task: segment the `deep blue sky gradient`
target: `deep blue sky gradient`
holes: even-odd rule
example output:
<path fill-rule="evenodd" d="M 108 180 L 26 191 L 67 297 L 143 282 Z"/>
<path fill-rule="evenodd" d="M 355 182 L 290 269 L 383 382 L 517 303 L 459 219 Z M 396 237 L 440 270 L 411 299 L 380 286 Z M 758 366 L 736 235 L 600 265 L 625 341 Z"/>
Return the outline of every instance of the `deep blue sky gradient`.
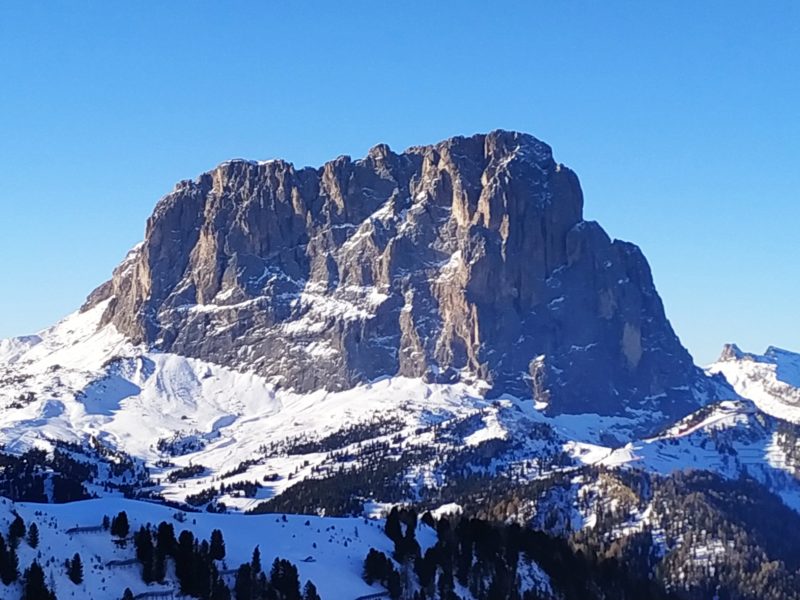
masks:
<path fill-rule="evenodd" d="M 502 128 L 528 131 L 552 145 L 557 159 L 578 171 L 584 188 L 587 218 L 598 220 L 612 236 L 639 243 L 648 257 L 673 326 L 700 364 L 713 360 L 726 340 L 760 352 L 769 343 L 800 350 L 800 115 L 800 1 L 582 2 L 557 2 L 89 2 L 0 2 L 0 338 L 36 331 L 75 309 L 142 236 L 146 219 L 158 199 L 180 179 L 192 178 L 229 157 L 285 158 L 299 165 L 317 165 L 340 154 L 362 155 L 375 143 L 387 141 L 395 150 L 452 136 Z"/>

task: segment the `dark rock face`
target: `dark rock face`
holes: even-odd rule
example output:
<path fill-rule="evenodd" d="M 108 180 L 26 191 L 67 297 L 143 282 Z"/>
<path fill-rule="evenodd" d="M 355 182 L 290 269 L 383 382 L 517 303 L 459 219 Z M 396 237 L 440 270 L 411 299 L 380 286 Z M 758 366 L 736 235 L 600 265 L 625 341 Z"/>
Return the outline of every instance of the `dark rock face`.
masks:
<path fill-rule="evenodd" d="M 375 146 L 361 161 L 342 156 L 318 169 L 298 169 L 286 162 L 229 161 L 193 181 L 183 181 L 159 203 L 147 224 L 145 240 L 114 273 L 113 279 L 90 296 L 89 305 L 112 297 L 104 319 L 138 343 L 272 376 L 277 384 L 303 391 L 321 388 L 344 389 L 380 376 L 397 374 L 445 381 L 476 377 L 490 382 L 493 394 L 510 393 L 549 402 L 550 411 L 619 414 L 627 407 L 675 413 L 697 405 L 711 389 L 673 332 L 653 284 L 648 264 L 636 246 L 610 239 L 598 224 L 582 219 L 583 197 L 576 174 L 553 161 L 550 147 L 529 135 L 501 131 L 455 139 L 394 154 L 386 145 Z"/>

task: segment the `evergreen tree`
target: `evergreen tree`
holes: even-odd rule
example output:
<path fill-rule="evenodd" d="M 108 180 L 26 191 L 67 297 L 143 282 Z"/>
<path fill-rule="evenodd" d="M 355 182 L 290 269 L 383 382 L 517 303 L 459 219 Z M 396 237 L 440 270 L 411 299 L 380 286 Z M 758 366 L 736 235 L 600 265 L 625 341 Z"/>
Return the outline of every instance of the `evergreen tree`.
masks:
<path fill-rule="evenodd" d="M 416 531 L 418 520 L 418 516 L 416 510 L 411 508 L 404 511 L 402 515 L 407 526 L 406 532 L 406 536 L 410 538 L 414 537 Z"/>
<path fill-rule="evenodd" d="M 388 538 L 396 543 L 400 539 L 402 538 L 402 530 L 398 508 L 394 506 L 387 517 L 385 525 L 385 533 Z"/>
<path fill-rule="evenodd" d="M 19 540 L 26 536 L 26 527 L 24 522 L 20 515 L 17 514 L 9 527 L 9 541 L 15 548 L 18 544 Z"/>
<path fill-rule="evenodd" d="M 72 559 L 71 558 L 68 574 L 69 579 L 75 584 L 77 585 L 83 582 L 83 568 L 81 558 L 79 554 L 75 553 Z"/>
<path fill-rule="evenodd" d="M 127 537 L 130 531 L 130 527 L 127 515 L 125 511 L 121 511 L 118 515 L 113 518 L 111 522 L 111 534 L 122 539 Z"/>
<path fill-rule="evenodd" d="M 376 581 L 386 584 L 387 579 L 390 571 L 393 567 L 389 558 L 384 553 L 372 548 L 371 548 L 365 560 L 363 578 L 370 585 Z"/>
<path fill-rule="evenodd" d="M 402 591 L 402 586 L 400 574 L 392 567 L 391 571 L 388 574 L 386 584 L 389 595 L 392 600 L 397 600 L 401 597 Z"/>
<path fill-rule="evenodd" d="M 270 586 L 266 575 L 263 571 L 255 578 L 253 590 L 253 597 L 258 599 L 275 600 L 281 600 L 278 595 L 275 589 Z"/>
<path fill-rule="evenodd" d="M 440 600 L 451 600 L 456 596 L 454 591 L 455 587 L 452 570 L 450 571 L 444 571 L 440 572 L 437 583 Z"/>
<path fill-rule="evenodd" d="M 290 561 L 276 558 L 272 566 L 270 574 L 270 583 L 274 589 L 278 592 L 283 600 L 301 600 L 299 577 L 297 569 Z"/>
<path fill-rule="evenodd" d="M 35 522 L 30 525 L 28 530 L 27 541 L 30 547 L 34 549 L 38 547 L 39 541 L 39 532 L 37 524 Z"/>
<path fill-rule="evenodd" d="M 156 540 L 153 563 L 153 579 L 160 582 L 164 581 L 166 574 L 166 557 L 175 555 L 177 544 L 173 527 L 171 523 L 161 522 L 158 527 L 156 535 Z"/>
<path fill-rule="evenodd" d="M 4 538 L 0 534 L 0 579 L 6 586 L 17 580 L 18 576 L 18 559 L 16 550 L 13 545 L 7 546 Z"/>
<path fill-rule="evenodd" d="M 449 520 L 445 517 L 443 517 L 436 523 L 437 541 L 443 544 L 449 543 L 450 539 L 452 533 Z"/>
<path fill-rule="evenodd" d="M 230 591 L 224 581 L 218 576 L 213 583 L 210 596 L 210 600 L 231 600 L 231 596 Z"/>
<path fill-rule="evenodd" d="M 0 533 L 0 574 L 2 574 L 4 567 L 8 560 L 8 548 L 5 542 L 4 538 Z"/>
<path fill-rule="evenodd" d="M 9 584 L 16 578 L 16 569 L 14 569 L 13 579 L 10 577 L 9 568 L 11 558 L 9 553 L 9 549 L 6 544 L 4 537 L 0 534 L 0 578 L 6 586 Z"/>
<path fill-rule="evenodd" d="M 199 547 L 195 544 L 195 551 L 193 556 L 192 577 L 191 594 L 202 599 L 208 599 L 211 593 L 212 585 L 218 574 L 217 568 L 210 560 L 207 549 L 207 542 L 204 541 Z"/>
<path fill-rule="evenodd" d="M 150 583 L 156 580 L 154 572 L 154 552 L 151 533 L 148 528 L 142 526 L 134 535 L 134 542 L 137 560 L 142 564 L 142 578 L 145 583 Z"/>
<path fill-rule="evenodd" d="M 315 586 L 311 581 L 307 581 L 304 587 L 303 594 L 303 600 L 321 600 L 321 597 L 319 595 Z"/>
<path fill-rule="evenodd" d="M 48 588 L 45 582 L 44 572 L 38 562 L 34 560 L 30 567 L 25 572 L 23 578 L 23 593 L 22 600 L 55 600 L 55 595 Z"/>
<path fill-rule="evenodd" d="M 422 557 L 418 556 L 415 561 L 414 567 L 421 586 L 426 589 L 429 589 L 433 586 L 437 568 L 438 559 L 436 550 L 430 547 Z"/>
<path fill-rule="evenodd" d="M 253 575 L 251 566 L 248 562 L 240 566 L 236 574 L 234 589 L 235 590 L 236 600 L 253 600 Z"/>
<path fill-rule="evenodd" d="M 226 550 L 222 532 L 218 529 L 214 529 L 211 534 L 210 548 L 209 552 L 212 560 L 223 560 L 226 554 Z"/>
<path fill-rule="evenodd" d="M 156 550 L 154 553 L 152 565 L 152 573 L 151 573 L 153 581 L 163 582 L 166 576 L 166 558 L 160 551 Z"/>
<path fill-rule="evenodd" d="M 158 527 L 156 535 L 156 543 L 158 550 L 167 556 L 174 556 L 177 544 L 173 524 L 162 521 Z"/>
<path fill-rule="evenodd" d="M 130 588 L 126 588 L 122 596 L 122 600 L 134 600 L 134 595 Z"/>
<path fill-rule="evenodd" d="M 253 577 L 255 577 L 262 572 L 261 558 L 259 546 L 257 545 L 254 549 L 251 560 L 250 564 L 251 570 Z"/>
<path fill-rule="evenodd" d="M 459 551 L 456 557 L 456 577 L 461 585 L 466 585 L 473 562 L 473 556 L 472 543 L 471 539 L 461 539 L 458 548 Z M 466 529 L 459 524 L 457 531 L 457 535 Z"/>
<path fill-rule="evenodd" d="M 166 556 L 157 548 L 153 551 L 152 570 L 151 575 L 153 581 L 163 582 L 166 576 Z"/>
<path fill-rule="evenodd" d="M 414 559 L 420 554 L 420 548 L 418 543 L 415 538 L 417 522 L 417 514 L 415 510 L 411 509 L 406 509 L 398 510 L 397 507 L 393 507 L 387 518 L 385 526 L 385 532 L 388 538 L 394 542 L 394 557 L 399 562 L 403 562 L 407 559 Z M 403 534 L 402 523 L 406 524 L 405 534 Z"/>
<path fill-rule="evenodd" d="M 19 560 L 16 547 L 10 545 L 9 550 L 7 571 L 10 581 L 16 581 L 19 576 Z"/>
<path fill-rule="evenodd" d="M 194 535 L 189 531 L 184 529 L 179 536 L 175 559 L 175 569 L 182 593 L 188 593 L 192 588 L 192 579 L 194 568 Z"/>

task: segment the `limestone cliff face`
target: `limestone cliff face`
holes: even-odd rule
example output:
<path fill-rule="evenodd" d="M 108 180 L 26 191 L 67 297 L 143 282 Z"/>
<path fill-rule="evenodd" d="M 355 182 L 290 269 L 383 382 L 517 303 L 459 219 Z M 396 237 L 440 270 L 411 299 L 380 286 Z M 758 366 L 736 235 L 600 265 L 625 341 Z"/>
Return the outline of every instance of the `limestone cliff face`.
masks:
<path fill-rule="evenodd" d="M 628 407 L 675 412 L 694 405 L 710 390 L 670 327 L 644 257 L 636 246 L 610 239 L 598 224 L 582 220 L 583 198 L 576 174 L 553 160 L 550 147 L 529 135 L 498 130 L 490 134 L 455 138 L 396 154 L 384 145 L 375 146 L 361 161 L 342 156 L 320 168 L 297 168 L 281 160 L 265 162 L 230 161 L 192 181 L 183 181 L 159 203 L 147 224 L 145 240 L 90 298 L 89 305 L 112 297 L 104 319 L 134 340 L 167 351 L 199 357 L 240 369 L 253 369 L 299 391 L 346 388 L 380 376 L 397 374 L 443 381 L 477 377 L 490 383 L 494 394 L 509 393 L 548 401 L 551 411 L 619 413 Z"/>

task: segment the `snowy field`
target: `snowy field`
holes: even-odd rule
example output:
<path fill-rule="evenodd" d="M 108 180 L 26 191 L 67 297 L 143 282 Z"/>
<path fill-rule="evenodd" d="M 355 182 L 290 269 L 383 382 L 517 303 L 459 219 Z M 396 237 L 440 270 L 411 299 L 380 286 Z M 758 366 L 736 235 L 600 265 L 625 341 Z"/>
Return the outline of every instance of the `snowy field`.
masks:
<path fill-rule="evenodd" d="M 263 567 L 267 573 L 275 557 L 288 559 L 298 567 L 302 586 L 308 580 L 312 580 L 325 600 L 345 600 L 383 591 L 379 585 L 369 586 L 361 579 L 364 558 L 372 547 L 390 555 L 393 545 L 383 532 L 383 522 L 358 518 L 326 518 L 298 515 L 217 515 L 202 513 L 185 513 L 186 521 L 176 521 L 176 511 L 159 505 L 116 498 L 103 498 L 60 505 L 14 503 L 0 498 L 0 529 L 7 531 L 16 511 L 26 523 L 37 522 L 41 540 L 36 550 L 21 540 L 18 551 L 21 572 L 36 558 L 45 570 L 47 580 L 53 583 L 59 599 L 108 600 L 119 598 L 127 586 L 136 594 L 150 590 L 174 589 L 173 583 L 147 585 L 142 582 L 139 565 L 108 566 L 108 562 L 135 559 L 135 550 L 131 541 L 125 548 L 118 548 L 108 530 L 92 533 L 66 533 L 70 528 L 100 525 L 105 514 L 111 517 L 125 510 L 131 525 L 131 532 L 148 523 L 156 525 L 162 521 L 173 523 L 177 536 L 185 529 L 202 539 L 209 539 L 213 528 L 223 531 L 227 556 L 219 565 L 220 569 L 233 569 L 250 560 L 255 547 L 259 546 Z M 78 552 L 81 556 L 84 568 L 84 583 L 75 586 L 67 577 L 63 562 Z M 435 532 L 420 523 L 416 536 L 424 550 L 435 542 Z M 22 589 L 4 588 L 0 585 L 0 594 L 6 590 L 10 597 L 18 597 Z"/>

